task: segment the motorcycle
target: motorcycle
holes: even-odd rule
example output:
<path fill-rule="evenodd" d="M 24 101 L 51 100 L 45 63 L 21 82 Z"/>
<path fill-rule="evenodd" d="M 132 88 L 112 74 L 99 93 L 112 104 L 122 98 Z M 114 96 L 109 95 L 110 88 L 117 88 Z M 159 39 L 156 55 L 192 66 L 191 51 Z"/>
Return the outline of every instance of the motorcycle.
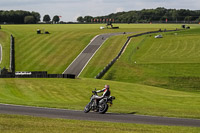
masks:
<path fill-rule="evenodd" d="M 111 107 L 113 103 L 111 102 L 116 98 L 113 96 L 105 97 L 105 98 L 98 100 L 94 98 L 94 97 L 98 96 L 96 91 L 96 87 L 94 92 L 93 90 L 92 92 L 93 94 L 90 99 L 90 102 L 85 106 L 84 111 L 86 113 L 90 112 L 90 110 L 94 111 L 95 112 L 100 112 L 98 113 L 103 114 L 107 112 L 109 106 L 108 105 L 109 103 L 110 107 Z"/>

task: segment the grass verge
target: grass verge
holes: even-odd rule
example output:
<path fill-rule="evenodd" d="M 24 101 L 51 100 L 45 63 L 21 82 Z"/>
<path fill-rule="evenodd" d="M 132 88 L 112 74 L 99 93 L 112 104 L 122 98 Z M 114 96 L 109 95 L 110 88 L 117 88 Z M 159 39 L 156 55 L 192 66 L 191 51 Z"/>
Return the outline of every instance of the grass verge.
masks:
<path fill-rule="evenodd" d="M 2 47 L 2 62 L 0 63 L 0 67 L 3 68 L 3 67 L 8 68 L 9 67 L 9 63 L 11 62 L 9 62 L 10 54 L 9 53 L 10 51 L 9 38 L 7 34 L 5 33 L 7 32 L 0 31 L 0 43 Z"/>
<path fill-rule="evenodd" d="M 104 122 L 84 121 L 74 120 L 54 119 L 47 118 L 33 117 L 28 116 L 8 115 L 4 115 L 0 114 L 0 132 L 7 133 L 15 132 L 16 133 L 21 133 L 21 132 L 25 133 L 40 132 L 47 133 L 51 132 L 52 133 L 57 132 L 84 132 L 91 133 L 95 132 L 100 133 L 104 132 L 119 133 L 132 132 L 137 133 L 155 133 L 159 132 L 166 133 L 178 133 L 176 132 L 183 133 L 198 133 L 200 129 L 200 128 L 191 127 L 161 126 L 152 125 L 132 124 L 118 123 Z"/>

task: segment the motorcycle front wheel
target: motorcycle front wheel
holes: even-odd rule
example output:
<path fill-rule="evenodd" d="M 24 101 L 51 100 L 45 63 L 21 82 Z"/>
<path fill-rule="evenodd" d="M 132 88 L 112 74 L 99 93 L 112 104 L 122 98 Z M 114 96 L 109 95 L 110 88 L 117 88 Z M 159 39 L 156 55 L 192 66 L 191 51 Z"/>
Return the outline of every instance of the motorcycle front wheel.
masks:
<path fill-rule="evenodd" d="M 101 103 L 103 104 L 99 105 L 99 113 L 102 114 L 106 113 L 108 109 L 108 104 L 106 103 Z"/>
<path fill-rule="evenodd" d="M 90 111 L 91 107 L 91 103 L 89 103 L 85 106 L 84 111 L 84 113 L 88 113 Z"/>

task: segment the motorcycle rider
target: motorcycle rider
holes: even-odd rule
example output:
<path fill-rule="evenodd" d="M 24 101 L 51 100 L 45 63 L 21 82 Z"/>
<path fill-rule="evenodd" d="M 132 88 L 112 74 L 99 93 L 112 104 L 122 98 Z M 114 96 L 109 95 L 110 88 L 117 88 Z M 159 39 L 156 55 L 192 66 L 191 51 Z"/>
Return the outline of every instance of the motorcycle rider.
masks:
<path fill-rule="evenodd" d="M 106 87 L 101 90 L 95 91 L 98 93 L 99 93 L 103 92 L 102 96 L 94 95 L 93 99 L 95 100 L 97 105 L 98 105 L 98 101 L 99 101 L 104 98 L 107 97 L 111 96 L 110 95 L 110 86 L 109 85 L 105 85 L 105 86 Z M 93 92 L 95 92 L 94 90 Z"/>

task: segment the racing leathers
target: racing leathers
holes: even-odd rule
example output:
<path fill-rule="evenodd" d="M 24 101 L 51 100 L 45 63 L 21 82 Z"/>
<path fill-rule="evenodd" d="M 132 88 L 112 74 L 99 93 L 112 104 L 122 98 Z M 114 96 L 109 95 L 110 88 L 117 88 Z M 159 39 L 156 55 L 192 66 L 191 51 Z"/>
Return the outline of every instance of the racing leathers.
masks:
<path fill-rule="evenodd" d="M 92 99 L 95 99 L 95 101 L 97 104 L 98 106 L 98 101 L 104 98 L 105 97 L 109 97 L 110 95 L 110 89 L 108 88 L 104 88 L 101 90 L 99 90 L 95 92 L 99 93 L 103 92 L 103 95 L 101 96 L 95 95 L 94 94 Z M 97 100 L 97 101 L 96 102 L 96 100 Z"/>

